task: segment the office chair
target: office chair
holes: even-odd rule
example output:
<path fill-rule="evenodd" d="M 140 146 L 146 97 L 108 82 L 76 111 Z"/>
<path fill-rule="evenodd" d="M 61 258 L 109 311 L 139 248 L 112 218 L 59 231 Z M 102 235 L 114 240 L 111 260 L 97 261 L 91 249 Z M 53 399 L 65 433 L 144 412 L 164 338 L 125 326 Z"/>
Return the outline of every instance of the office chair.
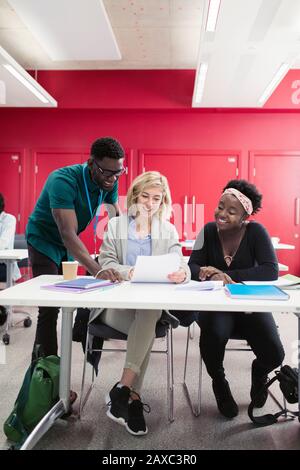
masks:
<path fill-rule="evenodd" d="M 187 367 L 188 357 L 188 353 L 190 337 L 190 329 L 192 325 L 189 325 L 187 333 L 186 348 L 184 369 L 183 386 L 186 397 L 191 410 L 194 416 L 197 417 L 200 415 L 201 411 L 202 387 L 202 358 L 201 353 L 199 347 L 199 357 L 198 380 L 198 384 L 197 401 L 195 405 L 193 403 L 189 389 L 186 380 Z M 268 393 L 273 400 L 282 411 L 288 412 L 286 405 L 286 401 L 283 395 L 283 405 L 281 404 L 270 390 L 268 390 Z M 250 346 L 243 346 L 241 347 L 226 347 L 226 351 L 246 351 L 251 352 L 252 350 Z M 231 334 L 230 340 L 240 340 L 246 341 L 245 339 L 238 330 L 234 330 L 232 336 Z"/>
<path fill-rule="evenodd" d="M 24 259 L 17 262 L 19 268 L 25 268 L 24 271 L 24 276 L 23 274 L 21 279 L 26 280 L 30 279 L 31 275 L 30 274 L 30 270 L 29 257 Z M 14 249 L 26 249 L 28 248 L 27 243 L 25 236 L 25 234 L 15 234 L 14 245 Z"/>
<path fill-rule="evenodd" d="M 166 338 L 166 346 L 164 350 L 152 350 L 152 353 L 159 353 L 166 354 L 167 358 L 167 392 L 168 414 L 168 418 L 170 422 L 174 422 L 174 385 L 173 362 L 173 337 L 172 330 L 178 327 L 180 321 L 167 311 L 163 311 L 162 315 L 156 326 L 156 333 L 155 338 Z M 92 381 L 84 397 L 84 390 L 86 370 L 87 358 L 88 353 L 97 352 L 126 352 L 126 349 L 116 348 L 105 348 L 93 349 L 91 346 L 95 337 L 105 340 L 127 340 L 127 335 L 120 332 L 102 323 L 95 323 L 91 322 L 88 327 L 84 361 L 82 380 L 79 409 L 79 418 L 81 418 L 83 409 L 86 403 L 94 385 L 95 373 L 94 366 L 92 370 Z"/>
<path fill-rule="evenodd" d="M 17 262 L 19 268 L 25 268 L 24 270 L 24 274 L 22 275 L 21 280 L 25 281 L 30 279 L 31 275 L 30 272 L 30 268 L 29 257 L 24 259 Z M 25 236 L 25 234 L 15 234 L 14 247 L 14 249 L 26 249 L 28 248 L 27 243 Z M 30 327 L 32 323 L 31 314 L 25 311 L 13 309 L 13 313 L 16 314 L 21 314 L 26 315 L 26 317 L 23 321 L 24 327 Z"/>

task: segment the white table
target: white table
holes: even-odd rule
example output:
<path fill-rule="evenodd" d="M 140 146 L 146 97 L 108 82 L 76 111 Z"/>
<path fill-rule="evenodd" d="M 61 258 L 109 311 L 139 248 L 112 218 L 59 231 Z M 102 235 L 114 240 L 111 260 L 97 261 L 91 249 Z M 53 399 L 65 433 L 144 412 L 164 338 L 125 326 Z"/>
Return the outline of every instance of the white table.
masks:
<path fill-rule="evenodd" d="M 12 269 L 14 261 L 20 261 L 24 259 L 28 258 L 28 250 L 26 249 L 10 249 L 8 250 L 0 250 L 0 263 L 5 263 L 7 267 L 7 282 L 6 280 L 7 287 L 11 287 L 13 283 Z"/>
<path fill-rule="evenodd" d="M 33 279 L 0 292 L 0 304 L 5 305 L 48 306 L 61 306 L 62 310 L 60 383 L 59 390 L 60 399 L 33 431 L 24 444 L 22 449 L 31 449 L 51 426 L 55 421 L 69 410 L 72 338 L 72 319 L 74 310 L 78 307 L 95 308 L 93 307 L 111 308 L 185 310 L 223 311 L 238 312 L 243 311 L 250 312 L 275 312 L 294 313 L 298 318 L 299 331 L 298 336 L 300 341 L 300 291 L 289 291 L 290 297 L 289 301 L 234 300 L 227 297 L 223 290 L 210 292 L 201 292 L 179 291 L 174 284 L 133 284 L 125 282 L 105 291 L 94 291 L 82 294 L 74 294 L 40 289 L 41 285 L 49 284 L 61 280 L 61 276 L 44 275 Z"/>
<path fill-rule="evenodd" d="M 13 284 L 13 266 L 14 262 L 23 260 L 28 258 L 28 249 L 8 249 L 6 250 L 0 250 L 0 263 L 5 263 L 7 268 L 6 278 L 6 282 L 7 288 L 11 287 Z M 5 332 L 3 336 L 3 340 L 5 344 L 9 344 L 9 335 L 8 331 L 12 323 L 12 309 L 11 306 L 8 310 L 8 316 L 6 324 Z"/>
<path fill-rule="evenodd" d="M 295 249 L 295 245 L 286 244 L 282 243 L 273 242 L 273 246 L 275 250 L 293 250 Z"/>

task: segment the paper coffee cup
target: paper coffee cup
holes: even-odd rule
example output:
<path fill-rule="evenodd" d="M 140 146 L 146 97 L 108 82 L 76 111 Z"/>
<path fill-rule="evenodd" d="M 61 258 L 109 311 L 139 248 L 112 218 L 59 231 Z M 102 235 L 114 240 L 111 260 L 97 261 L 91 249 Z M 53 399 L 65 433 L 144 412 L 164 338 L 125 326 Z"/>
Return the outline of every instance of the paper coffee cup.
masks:
<path fill-rule="evenodd" d="M 77 278 L 78 262 L 76 261 L 64 261 L 62 262 L 62 266 L 63 276 L 64 280 L 72 280 Z"/>

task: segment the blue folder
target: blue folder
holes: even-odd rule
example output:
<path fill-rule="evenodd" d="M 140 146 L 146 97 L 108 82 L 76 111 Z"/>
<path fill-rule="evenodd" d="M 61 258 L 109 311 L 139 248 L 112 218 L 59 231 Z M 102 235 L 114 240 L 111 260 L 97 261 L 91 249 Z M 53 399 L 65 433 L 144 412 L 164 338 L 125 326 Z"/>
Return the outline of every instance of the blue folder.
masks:
<path fill-rule="evenodd" d="M 255 299 L 274 300 L 289 300 L 289 295 L 282 290 L 276 286 L 272 285 L 255 285 L 233 284 L 228 284 L 224 286 L 226 292 L 232 299 L 250 299 L 257 300 Z"/>

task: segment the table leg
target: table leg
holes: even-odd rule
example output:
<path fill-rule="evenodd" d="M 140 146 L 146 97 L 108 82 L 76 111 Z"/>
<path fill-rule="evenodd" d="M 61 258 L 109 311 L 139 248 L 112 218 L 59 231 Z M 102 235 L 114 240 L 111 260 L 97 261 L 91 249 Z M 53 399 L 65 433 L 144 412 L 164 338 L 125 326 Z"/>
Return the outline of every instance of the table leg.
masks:
<path fill-rule="evenodd" d="M 70 388 L 71 366 L 72 340 L 72 327 L 73 313 L 76 308 L 62 308 L 62 318 L 61 341 L 61 349 L 60 372 L 60 377 L 59 392 L 60 398 L 64 404 L 65 412 L 69 412 L 70 400 Z"/>
<path fill-rule="evenodd" d="M 5 260 L 6 268 L 6 282 L 7 288 L 11 287 L 13 284 L 13 264 L 14 260 Z M 5 329 L 5 334 L 8 335 L 8 332 L 11 325 L 12 327 L 13 322 L 12 311 L 12 306 L 8 306 L 7 308 L 7 312 L 8 314 Z M 9 342 L 9 338 L 8 336 L 8 340 Z"/>
<path fill-rule="evenodd" d="M 56 420 L 69 411 L 70 403 L 70 388 L 71 366 L 72 340 L 72 323 L 74 308 L 62 308 L 61 346 L 60 372 L 59 389 L 59 393 L 60 399 L 38 424 L 30 434 L 22 446 L 20 450 L 28 450 L 33 448 L 42 437 L 52 426 Z"/>

